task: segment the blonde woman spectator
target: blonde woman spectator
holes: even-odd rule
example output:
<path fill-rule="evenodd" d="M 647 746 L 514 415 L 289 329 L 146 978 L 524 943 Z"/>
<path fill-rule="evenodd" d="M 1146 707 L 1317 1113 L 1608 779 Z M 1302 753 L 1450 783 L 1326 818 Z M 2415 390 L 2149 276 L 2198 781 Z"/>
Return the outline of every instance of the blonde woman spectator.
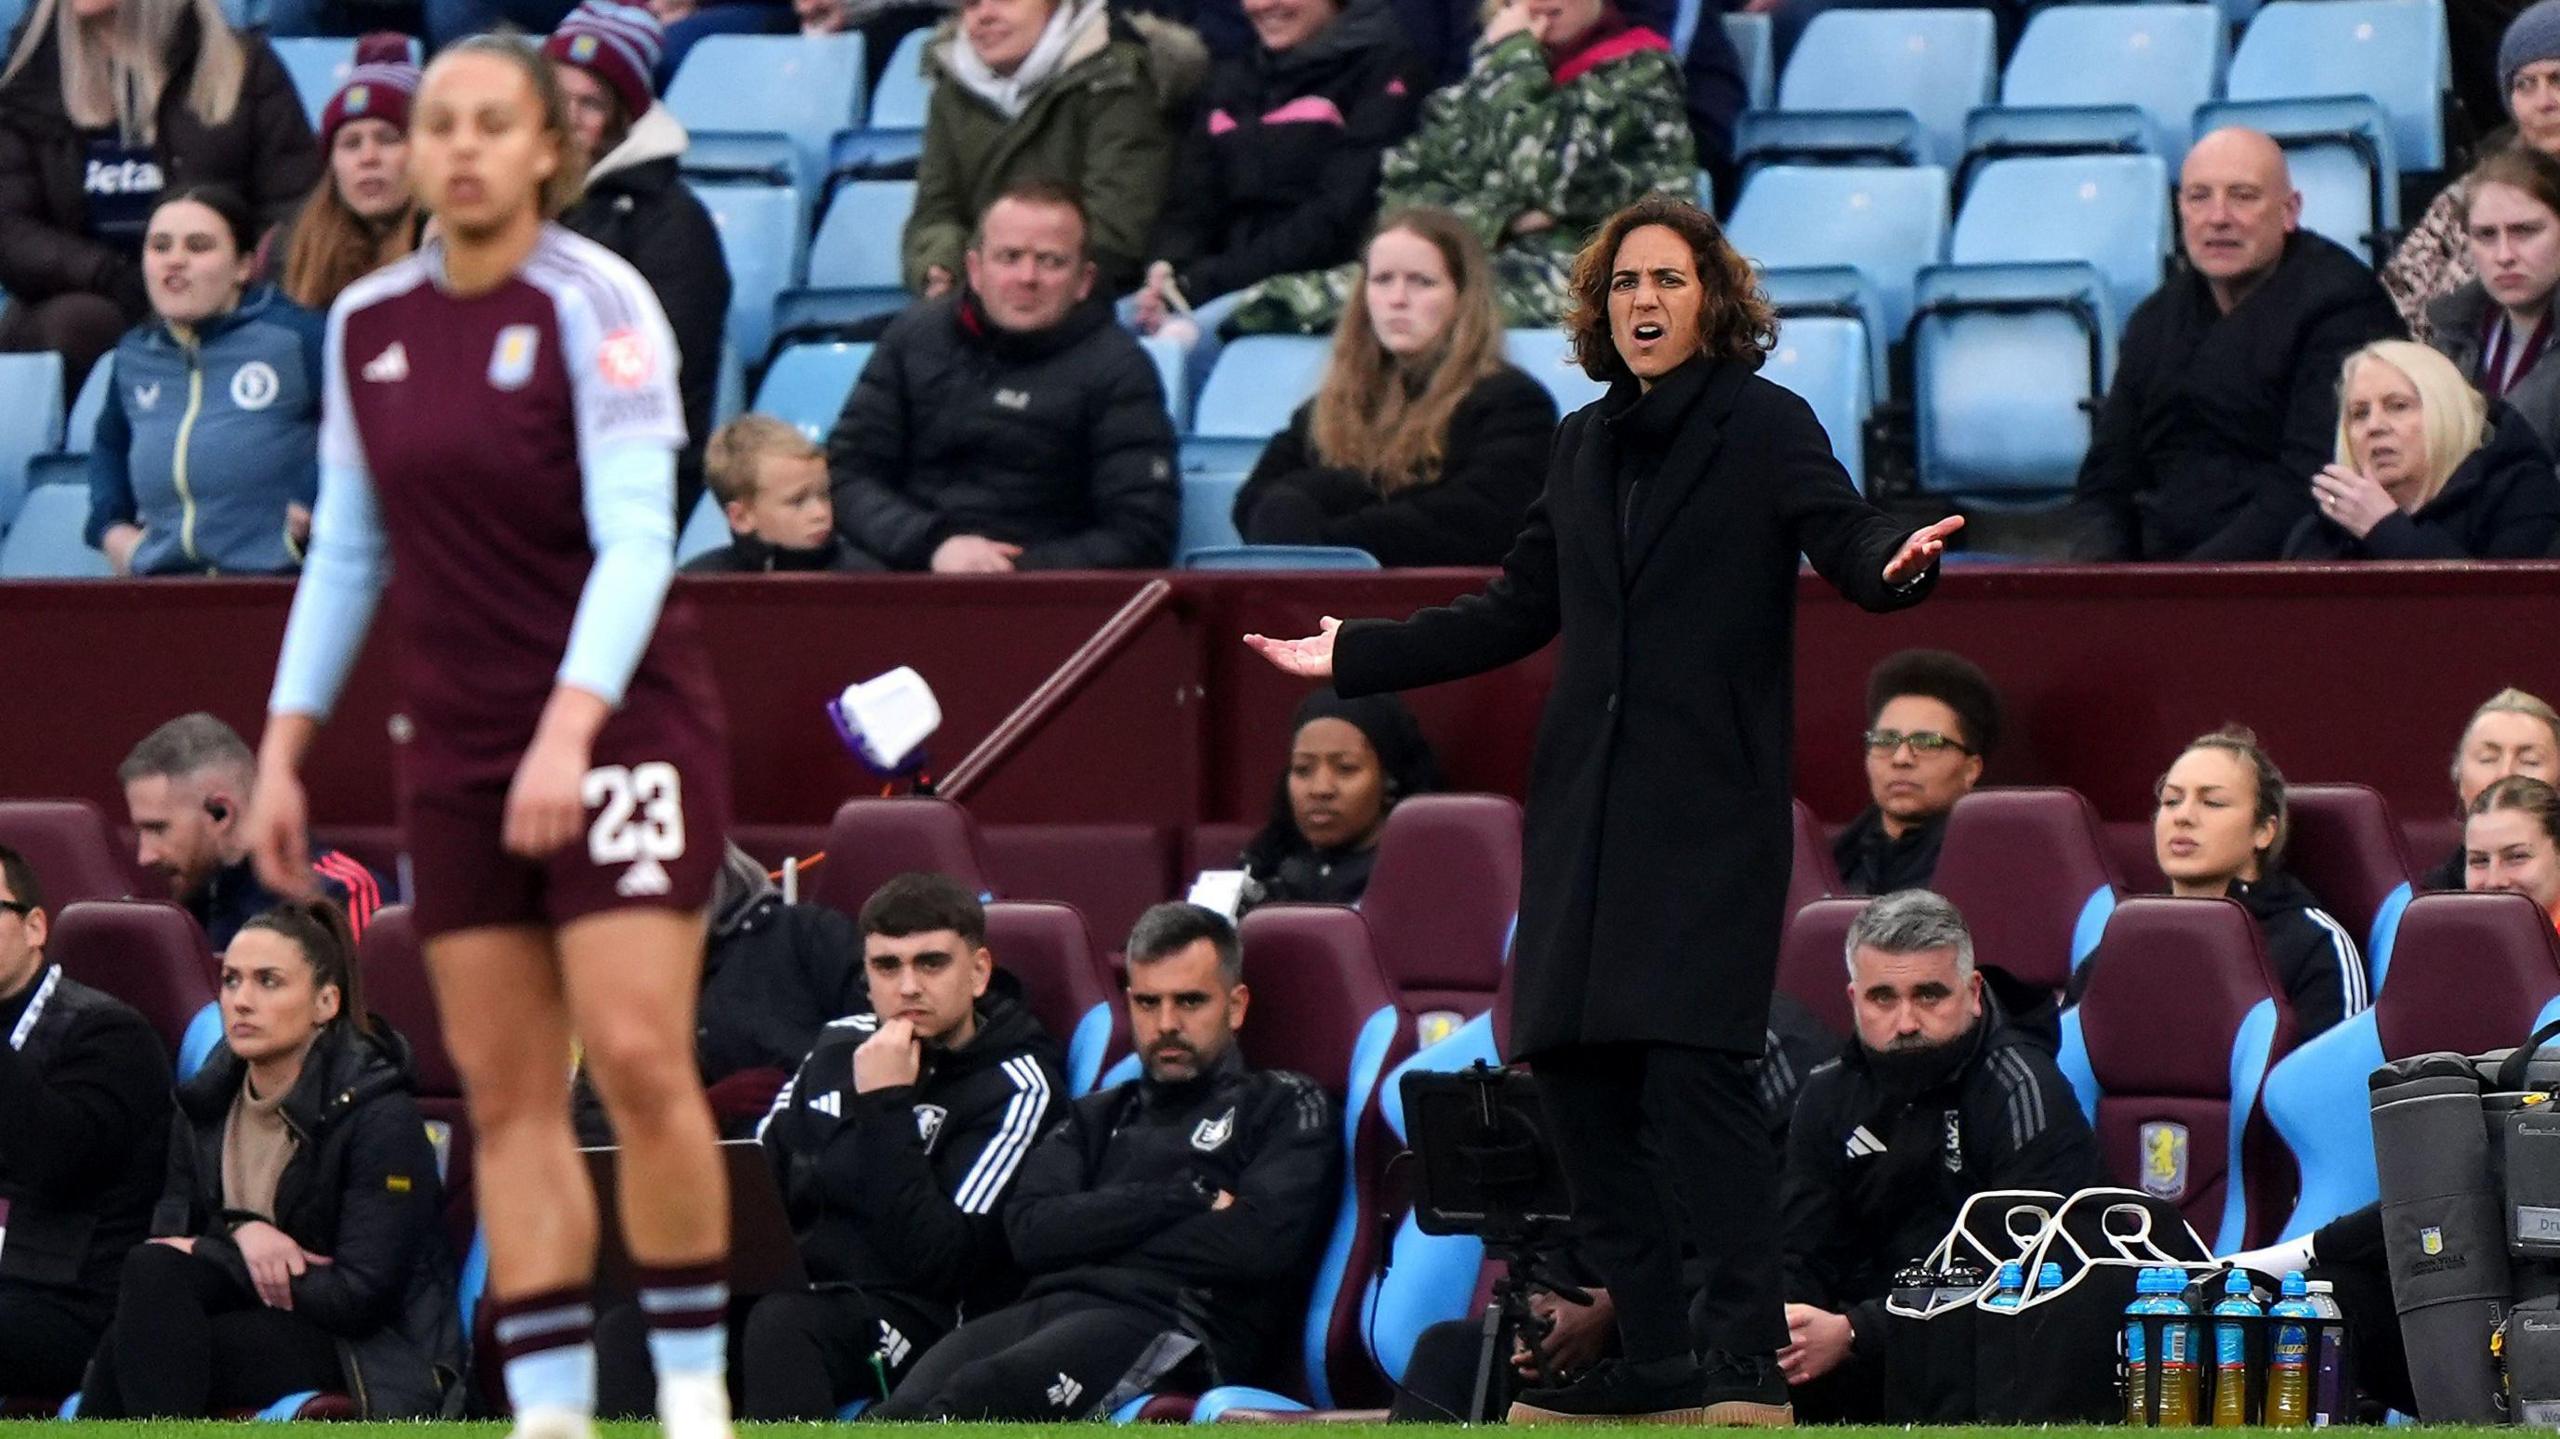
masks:
<path fill-rule="evenodd" d="M 2450 769 L 2459 814 L 2467 816 L 2485 791 L 2502 779 L 2521 774 L 2551 784 L 2560 782 L 2560 712 L 2536 695 L 2511 686 L 2496 693 L 2475 710 L 2458 741 Z M 2465 855 L 2459 840 L 2451 854 L 2422 877 L 2421 889 L 2452 890 L 2465 888 Z"/>

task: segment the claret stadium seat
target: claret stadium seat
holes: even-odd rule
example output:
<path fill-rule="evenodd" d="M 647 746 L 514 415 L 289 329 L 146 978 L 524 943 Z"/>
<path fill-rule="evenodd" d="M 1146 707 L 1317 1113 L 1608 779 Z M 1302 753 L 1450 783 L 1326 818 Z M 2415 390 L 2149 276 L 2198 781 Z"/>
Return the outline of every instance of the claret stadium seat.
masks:
<path fill-rule="evenodd" d="M 2361 942 L 2367 965 L 2370 992 L 2381 992 L 2402 915 L 2414 895 L 2412 867 L 2401 830 L 2380 793 L 2362 784 L 2297 784 L 2287 790 L 2291 827 L 2283 862 Z"/>
<path fill-rule="evenodd" d="M 0 800 L 0 842 L 18 851 L 35 871 L 49 905 L 56 913 L 71 902 L 87 899 L 121 899 L 136 893 L 135 872 L 104 811 L 90 801 L 75 799 Z"/>
<path fill-rule="evenodd" d="M 1503 982 L 1521 897 L 1521 807 L 1507 795 L 1435 794 L 1405 798 L 1391 810 L 1379 839 L 1375 867 L 1359 907 L 1368 924 L 1377 960 L 1404 1008 L 1415 1015 L 1425 1043 L 1486 1010 Z"/>
<path fill-rule="evenodd" d="M 1013 901 L 986 905 L 987 943 L 997 963 L 1022 981 L 1027 1004 L 1046 1032 L 1064 1042 L 1068 1098 L 1080 1097 L 1096 1087 L 1106 1053 L 1111 1045 L 1120 1007 L 1117 996 L 1106 982 L 1084 915 L 1064 903 Z"/>
<path fill-rule="evenodd" d="M 2067 788 L 1982 788 L 1959 800 L 1949 818 L 1933 885 L 1961 910 L 1974 937 L 1979 962 L 1998 966 L 2025 983 L 2056 990 L 2064 988 L 2073 970 L 2094 949 L 2117 900 L 2120 883 L 2108 856 L 2094 810 L 2083 796 Z"/>
<path fill-rule="evenodd" d="M 216 962 L 196 921 L 180 906 L 161 900 L 81 900 L 62 906 L 54 912 L 46 953 L 69 977 L 124 1001 L 141 1013 L 170 1049 L 181 1081 L 194 1073 L 222 1038 L 216 1002 Z"/>
<path fill-rule="evenodd" d="M 910 797 L 856 797 L 840 805 L 828 830 L 825 861 L 815 867 L 806 881 L 808 898 L 852 916 L 858 914 L 864 901 L 885 881 L 901 873 L 919 871 L 945 874 L 983 897 L 993 897 L 974 819 L 959 805 L 943 798 Z"/>
<path fill-rule="evenodd" d="M 1846 942 L 1851 925 L 1871 900 L 1864 896 L 1817 899 L 1804 905 L 1790 917 L 1783 936 L 1777 976 L 1777 990 L 1799 1000 L 1833 1033 L 1844 1036 L 1854 1032 L 1854 1021 L 1847 991 Z"/>

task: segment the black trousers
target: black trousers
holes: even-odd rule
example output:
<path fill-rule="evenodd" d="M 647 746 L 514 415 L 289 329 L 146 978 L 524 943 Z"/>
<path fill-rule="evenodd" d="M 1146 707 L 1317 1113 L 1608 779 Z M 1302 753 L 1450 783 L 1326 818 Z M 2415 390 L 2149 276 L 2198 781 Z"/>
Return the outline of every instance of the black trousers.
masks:
<path fill-rule="evenodd" d="M 2312 1241 L 2317 1255 L 2310 1277 L 2330 1281 L 2347 1324 L 2357 1382 L 2368 1394 L 2393 1409 L 2413 1414 L 2418 1411 L 2392 1287 L 2388 1257 L 2378 1206 L 2365 1206 L 2318 1228 Z"/>
<path fill-rule="evenodd" d="M 143 1244 L 127 1258 L 113 1320 L 83 1387 L 82 1416 L 104 1418 L 201 1418 L 229 1409 L 264 1406 L 285 1395 L 306 1390 L 338 1390 L 345 1382 L 334 1336 L 305 1317 L 265 1306 L 255 1293 L 213 1263 L 164 1245 Z"/>
<path fill-rule="evenodd" d="M 1585 1254 L 1614 1299 L 1626 1358 L 1634 1363 L 1715 1350 L 1739 1356 L 1772 1355 L 1786 1343 L 1777 1213 L 1777 1165 L 1747 1056 L 1682 1046 L 1618 1044 L 1580 1046 L 1539 1055 L 1532 1060 L 1573 1193 Z M 1703 1280 L 1692 1300 L 1682 1273 L 1683 1238 L 1702 1262 Z"/>
<path fill-rule="evenodd" d="M 925 1354 L 887 1402 L 867 1412 L 882 1419 L 1037 1420 L 1081 1419 L 1092 1415 L 1168 1326 L 1160 1317 L 1110 1301 L 1086 1295 L 1055 1295 L 1020 1303 L 961 1325 Z"/>
<path fill-rule="evenodd" d="M 0 1394 L 28 1398 L 67 1395 L 81 1387 L 83 1373 L 107 1326 L 112 1310 L 96 1301 L 18 1283 L 0 1281 L 0 1382 Z"/>
<path fill-rule="evenodd" d="M 751 1420 L 831 1422 L 854 1400 L 878 1401 L 905 1376 L 944 1332 L 907 1315 L 901 1307 L 847 1286 L 734 1299 L 728 1316 L 729 1385 L 737 1414 Z M 644 1315 L 635 1303 L 606 1310 L 597 1323 L 598 1413 L 608 1419 L 645 1420 L 654 1415 L 655 1384 Z"/>

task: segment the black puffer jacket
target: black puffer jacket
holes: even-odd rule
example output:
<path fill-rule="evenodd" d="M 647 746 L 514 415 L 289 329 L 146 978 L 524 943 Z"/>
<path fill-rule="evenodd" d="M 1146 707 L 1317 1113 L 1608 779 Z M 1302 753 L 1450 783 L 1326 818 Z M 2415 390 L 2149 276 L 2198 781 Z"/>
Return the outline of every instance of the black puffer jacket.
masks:
<path fill-rule="evenodd" d="M 85 182 L 88 141 L 67 115 L 60 89 L 56 41 L 47 36 L 17 75 L 0 88 L 0 289 L 29 302 L 78 291 L 111 297 L 138 324 L 148 310 L 137 256 L 88 236 Z M 243 34 L 247 65 L 241 97 L 228 122 L 210 127 L 200 121 L 186 103 L 200 37 L 194 21 L 186 17 L 173 40 L 169 75 L 158 107 L 155 151 L 167 190 L 214 182 L 235 190 L 249 203 L 262 231 L 290 220 L 321 175 L 321 160 L 309 123 L 288 75 L 264 40 Z"/>
<path fill-rule="evenodd" d="M 316 1042 L 282 1111 L 298 1142 L 278 1184 L 274 1225 L 309 1252 L 331 1257 L 293 1281 L 294 1312 L 336 1335 L 346 1390 L 368 1420 L 460 1417 L 464 1352 L 456 1308 L 455 1271 L 442 1236 L 442 1192 L 423 1117 L 414 1102 L 409 1046 L 386 1027 L 370 1038 L 333 1025 Z M 195 1255 L 224 1267 L 245 1290 L 251 1283 L 231 1231 L 248 1218 L 224 1210 L 223 1136 L 247 1066 L 222 1045 L 178 1092 L 178 1124 L 171 1135 L 169 1177 L 153 1220 L 153 1234 L 195 1236 Z"/>
<path fill-rule="evenodd" d="M 1387 0 L 1352 0 L 1339 17 L 1307 41 L 1277 55 L 1259 47 L 1214 65 L 1196 123 L 1183 140 L 1153 248 L 1156 257 L 1171 262 L 1184 295 L 1196 304 L 1275 275 L 1324 269 L 1352 260 L 1376 211 L 1382 153 L 1414 130 L 1427 84 Z"/>
<path fill-rule="evenodd" d="M 1109 301 L 1091 298 L 1050 330 L 1016 335 L 993 326 L 965 286 L 958 294 L 912 305 L 889 327 L 848 399 L 827 447 L 838 527 L 852 542 L 897 570 L 924 570 L 943 539 L 968 533 L 1022 546 L 1017 569 L 1161 568 L 1169 560 L 1180 507 L 1174 468 L 1175 439 L 1155 368 L 1136 340 L 1114 322 Z"/>
<path fill-rule="evenodd" d="M 631 264 L 651 288 L 665 312 L 679 350 L 679 384 L 688 439 L 677 460 L 678 522 L 681 526 L 704 488 L 702 459 L 715 403 L 724 324 L 733 289 L 716 226 L 706 209 L 679 176 L 678 163 L 690 140 L 666 106 L 655 105 L 634 123 L 624 140 L 589 173 L 583 197 L 560 218 L 565 227 L 597 242 Z"/>
<path fill-rule="evenodd" d="M 2544 557 L 2560 532 L 2560 475 L 2537 432 L 2519 410 L 2503 406 L 2493 409 L 2489 439 L 2461 463 L 2441 491 L 2415 514 L 2394 511 L 2360 539 L 2323 514 L 2304 517 L 2287 540 L 2282 557 L 2305 560 L 2523 559 Z"/>

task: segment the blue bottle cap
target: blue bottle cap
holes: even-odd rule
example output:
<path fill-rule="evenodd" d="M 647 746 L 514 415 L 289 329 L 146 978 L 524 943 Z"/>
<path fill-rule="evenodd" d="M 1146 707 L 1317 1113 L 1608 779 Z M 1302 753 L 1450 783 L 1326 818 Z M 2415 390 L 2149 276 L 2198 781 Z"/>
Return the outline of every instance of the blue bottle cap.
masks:
<path fill-rule="evenodd" d="M 2063 1279 L 2061 1266 L 2056 1262 L 2046 1262 L 2039 1268 L 2037 1284 L 2040 1289 L 2059 1287 Z"/>
<path fill-rule="evenodd" d="M 1998 1270 L 1997 1285 L 2003 1288 L 2015 1288 L 2022 1287 L 2024 1282 L 2024 1271 L 2020 1261 L 2005 1261 Z"/>
<path fill-rule="evenodd" d="M 2308 1296 L 2309 1291 L 2307 1277 L 2301 1270 L 2287 1272 L 2282 1281 L 2282 1294 L 2287 1298 Z"/>
<path fill-rule="evenodd" d="M 2246 1272 L 2238 1269 L 2233 1269 L 2228 1274 L 2225 1285 L 2226 1293 L 2232 1295 L 2246 1295 L 2251 1292 L 2252 1283 Z"/>

